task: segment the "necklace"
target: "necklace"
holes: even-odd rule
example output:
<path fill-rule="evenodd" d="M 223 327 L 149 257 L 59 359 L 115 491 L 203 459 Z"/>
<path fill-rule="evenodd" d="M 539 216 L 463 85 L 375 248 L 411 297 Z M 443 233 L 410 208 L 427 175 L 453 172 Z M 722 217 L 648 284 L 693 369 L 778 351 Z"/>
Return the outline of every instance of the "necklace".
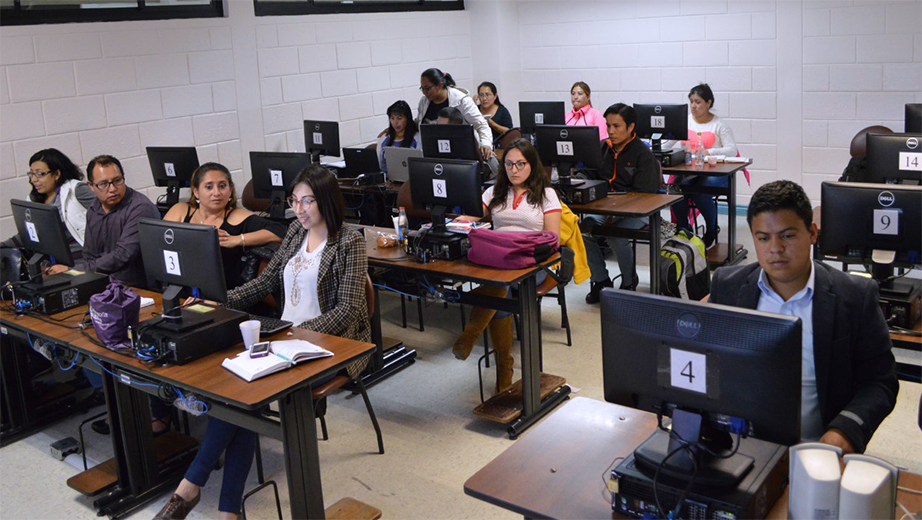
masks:
<path fill-rule="evenodd" d="M 293 276 L 293 284 L 291 295 L 291 303 L 298 306 L 300 302 L 301 292 L 297 281 L 300 273 L 311 268 L 319 261 L 320 255 L 318 249 L 311 253 L 307 252 L 308 241 L 309 235 L 305 239 L 305 246 L 292 261 L 291 265 Z"/>

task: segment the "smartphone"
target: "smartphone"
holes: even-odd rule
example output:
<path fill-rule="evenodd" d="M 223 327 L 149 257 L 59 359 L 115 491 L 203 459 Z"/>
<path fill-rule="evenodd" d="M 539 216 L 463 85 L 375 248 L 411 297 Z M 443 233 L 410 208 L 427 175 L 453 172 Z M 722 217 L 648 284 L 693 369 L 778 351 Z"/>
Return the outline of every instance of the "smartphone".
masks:
<path fill-rule="evenodd" d="M 264 357 L 268 355 L 270 351 L 270 342 L 260 342 L 254 344 L 250 350 L 249 355 L 250 358 L 255 358 Z"/>

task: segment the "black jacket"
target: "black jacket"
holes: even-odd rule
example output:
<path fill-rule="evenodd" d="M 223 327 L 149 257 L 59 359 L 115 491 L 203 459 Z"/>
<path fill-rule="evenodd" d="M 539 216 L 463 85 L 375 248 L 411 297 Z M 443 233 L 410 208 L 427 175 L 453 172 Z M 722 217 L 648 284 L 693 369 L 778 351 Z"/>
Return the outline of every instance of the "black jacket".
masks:
<path fill-rule="evenodd" d="M 819 262 L 814 262 L 815 276 L 812 316 L 817 389 L 822 420 L 826 430 L 833 428 L 841 430 L 857 452 L 864 452 L 873 433 L 894 407 L 899 388 L 889 332 L 878 302 L 878 291 L 876 282 L 843 273 Z M 723 267 L 716 270 L 712 281 L 710 302 L 752 309 L 756 309 L 761 295 L 758 283 L 761 269 L 758 263 L 743 266 Z"/>
<path fill-rule="evenodd" d="M 655 193 L 660 189 L 661 181 L 661 174 L 655 158 L 650 150 L 640 139 L 635 137 L 625 145 L 621 151 L 616 154 L 608 139 L 601 141 L 602 168 L 591 177 L 597 180 L 608 180 L 611 191 L 643 192 Z"/>

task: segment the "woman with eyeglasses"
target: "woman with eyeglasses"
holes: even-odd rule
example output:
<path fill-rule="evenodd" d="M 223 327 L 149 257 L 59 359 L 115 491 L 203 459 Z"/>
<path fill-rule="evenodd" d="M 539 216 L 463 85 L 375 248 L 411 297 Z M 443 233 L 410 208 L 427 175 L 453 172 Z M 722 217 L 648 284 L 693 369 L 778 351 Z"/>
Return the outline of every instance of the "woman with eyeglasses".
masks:
<path fill-rule="evenodd" d="M 490 127 L 471 97 L 456 87 L 455 82 L 450 75 L 436 68 L 431 68 L 422 72 L 420 80 L 420 90 L 423 95 L 419 103 L 416 121 L 418 125 L 437 123 L 439 113 L 443 108 L 455 107 L 460 110 L 466 123 L 473 125 L 480 145 L 480 149 L 483 159 L 488 160 L 493 154 L 493 139 Z"/>
<path fill-rule="evenodd" d="M 506 175 L 498 175 L 494 186 L 487 189 L 482 196 L 484 220 L 491 220 L 495 231 L 548 231 L 560 235 L 562 208 L 560 201 L 534 147 L 525 139 L 516 139 L 506 149 L 503 165 Z M 456 358 L 463 360 L 470 355 L 475 341 L 485 329 L 489 329 L 497 367 L 497 387 L 500 392 L 510 387 L 513 381 L 513 358 L 511 354 L 513 343 L 513 327 L 511 314 L 483 308 L 474 308 L 462 334 L 456 340 L 452 349 Z M 479 294 L 496 297 L 508 296 L 508 287 L 483 285 L 473 291 Z M 541 270 L 535 283 L 540 284 L 547 275 Z"/>
<path fill-rule="evenodd" d="M 478 87 L 478 91 L 479 107 L 481 114 L 486 120 L 492 132 L 493 136 L 494 142 L 504 133 L 513 127 L 512 117 L 508 109 L 501 103 L 497 94 L 497 89 L 495 83 L 484 81 Z"/>
<path fill-rule="evenodd" d="M 229 292 L 227 307 L 245 310 L 279 287 L 283 288 L 282 319 L 294 322 L 299 327 L 323 333 L 366 342 L 372 341 L 365 294 L 367 261 L 364 234 L 343 225 L 345 206 L 335 175 L 321 166 L 313 164 L 300 172 L 290 189 L 288 201 L 297 218 L 289 227 L 281 246 L 266 268 L 257 278 Z M 211 418 L 203 441 L 196 457 L 177 489 L 155 519 L 183 519 L 199 501 L 201 491 L 221 454 L 225 452 L 225 467 L 219 503 L 219 519 L 239 519 L 245 483 L 255 454 L 256 433 L 230 424 L 222 420 Z M 369 360 L 367 356 L 352 363 L 345 369 L 352 378 L 357 377 Z"/>
<path fill-rule="evenodd" d="M 29 198 L 34 202 L 53 205 L 58 208 L 62 220 L 65 226 L 65 233 L 78 268 L 82 266 L 82 249 L 84 242 L 86 223 L 86 212 L 96 198 L 95 194 L 83 180 L 83 173 L 66 155 L 54 148 L 37 151 L 29 160 L 30 168 L 26 175 L 32 187 Z M 3 242 L 2 247 L 21 247 L 17 236 Z"/>
<path fill-rule="evenodd" d="M 192 194 L 188 202 L 180 202 L 171 207 L 163 220 L 215 226 L 218 230 L 219 244 L 222 248 L 222 260 L 226 285 L 228 291 L 248 281 L 244 272 L 244 259 L 247 249 L 274 242 L 280 243 L 285 234 L 285 228 L 283 224 L 260 217 L 237 205 L 234 182 L 228 169 L 221 164 L 210 162 L 202 165 L 194 171 L 190 181 Z"/>
<path fill-rule="evenodd" d="M 570 91 L 571 97 L 572 108 L 565 116 L 565 124 L 571 126 L 597 126 L 599 129 L 599 138 L 604 141 L 607 137 L 606 121 L 602 114 L 596 109 L 592 107 L 591 98 L 591 90 L 588 84 L 581 81 L 579 81 L 573 84 Z"/>

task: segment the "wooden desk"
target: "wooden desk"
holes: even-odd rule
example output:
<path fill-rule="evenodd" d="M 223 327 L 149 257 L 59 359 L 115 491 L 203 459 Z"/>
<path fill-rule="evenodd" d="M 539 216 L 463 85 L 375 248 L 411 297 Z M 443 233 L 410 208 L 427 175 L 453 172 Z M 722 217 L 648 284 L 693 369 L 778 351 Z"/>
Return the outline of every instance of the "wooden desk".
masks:
<path fill-rule="evenodd" d="M 593 214 L 607 216 L 642 218 L 648 218 L 648 238 L 650 245 L 649 253 L 651 274 L 651 286 L 650 290 L 652 294 L 659 294 L 659 268 L 661 244 L 659 215 L 660 211 L 678 202 L 683 197 L 674 195 L 643 193 L 628 193 L 620 195 L 611 195 L 587 204 L 578 204 L 569 206 L 572 212 L 579 214 Z"/>
<path fill-rule="evenodd" d="M 324 518 L 316 426 L 310 390 L 311 382 L 337 372 L 352 360 L 372 350 L 374 345 L 295 328 L 291 337 L 282 332 L 275 339 L 304 339 L 333 352 L 334 356 L 298 365 L 288 370 L 248 383 L 220 366 L 224 358 L 233 356 L 242 349 L 240 344 L 181 366 L 147 366 L 137 359 L 95 345 L 77 330 L 68 329 L 27 316 L 17 316 L 4 309 L 0 314 L 1 325 L 30 333 L 32 337 L 50 341 L 96 360 L 105 370 L 103 374 L 107 405 L 113 427 L 112 440 L 118 466 L 119 484 L 109 495 L 97 500 L 100 514 L 124 514 L 158 495 L 171 483 L 157 473 L 150 428 L 150 412 L 144 392 L 156 394 L 158 384 L 165 383 L 197 395 L 208 403 L 210 415 L 282 441 L 284 447 L 292 518 Z M 140 320 L 145 320 L 161 308 L 160 294 L 139 290 L 140 295 L 155 298 L 155 305 L 141 310 Z M 279 402 L 280 423 L 260 416 L 259 410 L 273 401 Z M 124 384 L 124 378 L 153 385 L 153 388 Z M 61 318 L 82 310 L 77 307 L 54 317 Z M 78 316 L 63 322 L 72 326 L 80 321 Z"/>
<path fill-rule="evenodd" d="M 569 393 L 569 388 L 563 385 L 543 400 L 540 396 L 541 370 L 540 311 L 536 291 L 536 274 L 544 268 L 555 264 L 559 259 L 559 254 L 555 254 L 540 266 L 522 269 L 499 269 L 482 266 L 469 262 L 466 258 L 452 261 L 437 260 L 424 264 L 418 263 L 399 248 L 378 249 L 371 232 L 378 230 L 394 232 L 385 228 L 365 228 L 368 263 L 371 268 L 402 272 L 422 276 L 488 285 L 510 286 L 518 289 L 518 299 L 492 298 L 460 291 L 460 303 L 500 310 L 521 315 L 522 402 L 522 415 L 508 427 L 508 435 L 514 439 L 523 431 L 559 404 Z M 372 361 L 372 373 L 384 366 L 384 354 L 379 347 Z M 376 312 L 374 319 L 380 321 L 380 315 Z M 380 325 L 373 326 L 373 330 L 380 330 Z"/>
<path fill-rule="evenodd" d="M 530 518 L 595 519 L 622 518 L 612 512 L 610 497 L 603 478 L 607 482 L 607 471 L 617 458 L 627 455 L 657 427 L 654 414 L 577 396 L 467 480 L 463 486 L 466 494 Z M 922 496 L 899 491 L 897 499 L 913 513 L 922 509 Z M 901 471 L 899 481 L 901 486 L 918 489 L 922 483 L 922 476 Z M 768 518 L 787 518 L 787 493 L 770 510 Z M 896 519 L 904 514 L 897 508 Z"/>
<path fill-rule="evenodd" d="M 693 165 L 682 164 L 663 168 L 663 174 L 678 175 L 713 176 L 728 177 L 728 186 L 713 188 L 694 186 L 684 186 L 672 185 L 671 190 L 680 186 L 682 195 L 702 194 L 726 196 L 728 200 L 728 240 L 726 246 L 722 244 L 717 244 L 708 250 L 708 260 L 711 265 L 734 265 L 743 259 L 748 255 L 748 251 L 736 242 L 736 229 L 735 225 L 736 207 L 736 173 L 746 167 L 752 164 L 752 160 L 745 163 L 719 163 L 715 166 L 705 165 L 704 170 L 696 170 Z"/>

